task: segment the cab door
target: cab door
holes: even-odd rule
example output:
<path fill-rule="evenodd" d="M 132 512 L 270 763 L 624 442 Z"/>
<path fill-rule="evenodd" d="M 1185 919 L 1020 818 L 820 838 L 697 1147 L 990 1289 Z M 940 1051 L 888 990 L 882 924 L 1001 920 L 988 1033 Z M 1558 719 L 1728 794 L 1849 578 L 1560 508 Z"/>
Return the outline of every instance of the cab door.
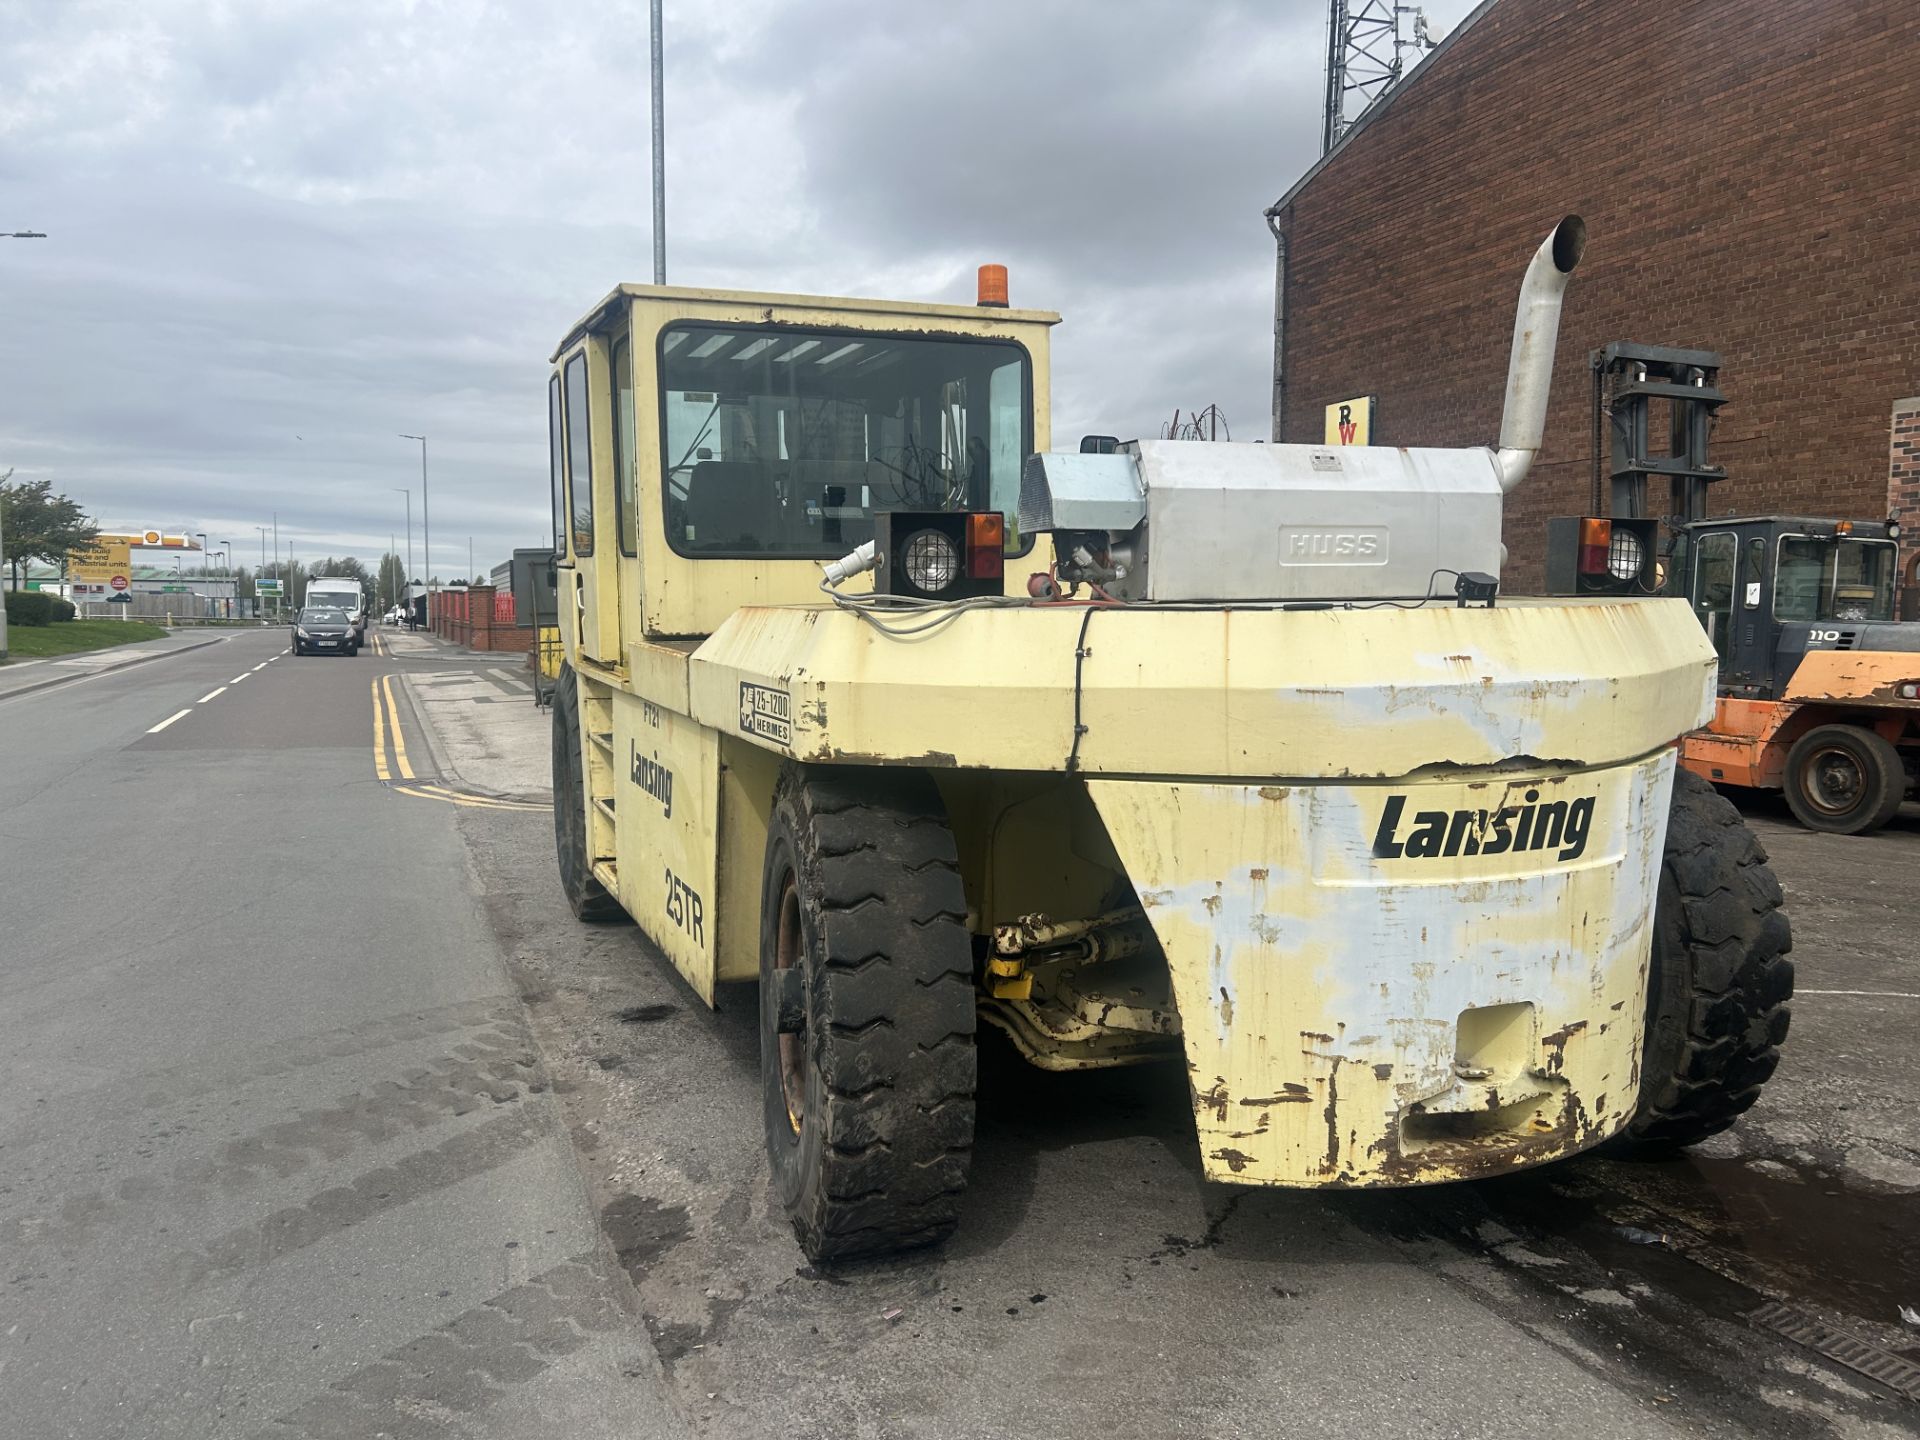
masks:
<path fill-rule="evenodd" d="M 572 606 L 579 655 L 588 661 L 611 667 L 620 663 L 618 550 L 613 489 L 614 461 L 606 344 L 601 337 L 591 336 L 563 359 L 559 380 L 564 431 L 565 549 L 558 596 L 562 608 Z"/>

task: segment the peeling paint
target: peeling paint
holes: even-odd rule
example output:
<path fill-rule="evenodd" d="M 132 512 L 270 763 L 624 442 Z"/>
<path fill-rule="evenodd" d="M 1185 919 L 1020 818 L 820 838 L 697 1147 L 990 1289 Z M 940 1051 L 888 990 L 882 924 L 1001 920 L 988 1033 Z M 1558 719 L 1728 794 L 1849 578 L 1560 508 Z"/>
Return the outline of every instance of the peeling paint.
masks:
<path fill-rule="evenodd" d="M 1208 1158 L 1208 1175 L 1248 1183 L 1365 1185 L 1423 1183 L 1529 1165 L 1598 1142 L 1628 1118 L 1609 1098 L 1634 1095 L 1640 1028 L 1601 1022 L 1643 1009 L 1647 944 L 1674 754 L 1666 748 L 1641 761 L 1598 770 L 1428 776 L 1409 790 L 1408 810 L 1496 809 L 1502 791 L 1547 786 L 1594 800 L 1591 834 L 1580 855 L 1563 860 L 1556 851 L 1379 860 L 1372 852 L 1385 786 L 1294 785 L 1285 801 L 1268 801 L 1255 785 L 1091 780 L 1088 787 L 1164 949 L 1182 1013 L 1214 1017 L 1183 1032 L 1190 1068 L 1214 1081 L 1194 1093 L 1202 1156 L 1227 1147 L 1252 1158 L 1238 1170 Z M 1461 1016 L 1512 1007 L 1523 1026 L 1462 1072 L 1455 1069 Z M 1229 1092 L 1272 1121 L 1252 1132 L 1227 1126 Z"/>

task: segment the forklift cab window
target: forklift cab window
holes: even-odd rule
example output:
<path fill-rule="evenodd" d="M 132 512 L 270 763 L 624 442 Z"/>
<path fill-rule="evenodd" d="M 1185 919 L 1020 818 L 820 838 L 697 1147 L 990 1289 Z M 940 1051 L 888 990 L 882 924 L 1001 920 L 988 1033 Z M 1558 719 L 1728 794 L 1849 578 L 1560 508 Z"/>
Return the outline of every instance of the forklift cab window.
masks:
<path fill-rule="evenodd" d="M 1789 535 L 1780 537 L 1775 589 L 1775 616 L 1776 620 L 1854 622 L 1892 620 L 1897 549 L 1892 541 Z"/>
<path fill-rule="evenodd" d="M 1021 462 L 1032 441 L 1031 378 L 1026 351 L 1012 342 L 903 336 L 790 327 L 683 324 L 665 330 L 659 340 L 666 534 L 674 551 L 692 557 L 835 558 L 872 538 L 875 511 L 999 509 L 1007 517 L 1007 553 L 1024 553 L 1032 541 L 1014 534 Z"/>
<path fill-rule="evenodd" d="M 1724 664 L 1727 657 L 1733 605 L 1737 549 L 1733 532 L 1715 532 L 1700 537 L 1697 546 L 1692 601 L 1696 614 Z"/>
<path fill-rule="evenodd" d="M 563 447 L 563 427 L 560 378 L 556 375 L 551 378 L 549 386 L 549 418 L 553 529 L 555 554 L 562 563 L 566 557 L 565 543 L 566 533 Z"/>

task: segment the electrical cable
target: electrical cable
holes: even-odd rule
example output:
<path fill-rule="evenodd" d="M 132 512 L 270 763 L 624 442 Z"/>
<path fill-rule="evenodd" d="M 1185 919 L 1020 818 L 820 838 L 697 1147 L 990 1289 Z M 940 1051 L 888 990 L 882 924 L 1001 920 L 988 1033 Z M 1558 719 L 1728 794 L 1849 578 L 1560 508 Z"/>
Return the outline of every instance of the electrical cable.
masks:
<path fill-rule="evenodd" d="M 1083 616 L 1076 642 L 1073 695 L 1073 728 L 1071 746 L 1065 765 L 1066 774 L 1074 774 L 1078 768 L 1078 756 L 1082 739 L 1087 730 L 1082 718 L 1084 660 L 1089 653 L 1085 642 L 1096 606 L 1089 606 Z"/>

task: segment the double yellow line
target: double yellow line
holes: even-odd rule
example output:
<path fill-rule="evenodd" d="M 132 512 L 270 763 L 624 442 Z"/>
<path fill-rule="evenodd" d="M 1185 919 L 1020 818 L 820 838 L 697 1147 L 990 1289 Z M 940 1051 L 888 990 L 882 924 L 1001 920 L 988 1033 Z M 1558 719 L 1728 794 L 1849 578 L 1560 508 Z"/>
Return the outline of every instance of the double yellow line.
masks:
<path fill-rule="evenodd" d="M 466 794 L 418 779 L 410 763 L 393 688 L 394 675 L 388 674 L 372 680 L 371 689 L 374 717 L 374 766 L 376 777 L 398 793 L 467 807 L 526 812 L 544 812 L 551 809 L 551 805 Z M 388 764 L 389 734 L 391 738 L 393 765 Z"/>

